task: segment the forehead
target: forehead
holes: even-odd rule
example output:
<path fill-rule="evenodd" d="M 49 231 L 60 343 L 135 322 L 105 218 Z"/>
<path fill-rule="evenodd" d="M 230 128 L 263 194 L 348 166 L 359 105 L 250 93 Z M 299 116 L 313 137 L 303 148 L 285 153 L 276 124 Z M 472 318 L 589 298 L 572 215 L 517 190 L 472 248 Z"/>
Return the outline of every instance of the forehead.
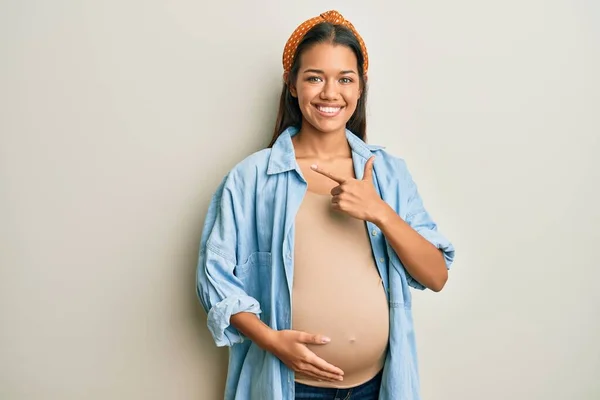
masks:
<path fill-rule="evenodd" d="M 357 59 L 355 54 L 349 47 L 342 45 L 327 43 L 319 43 L 310 47 L 303 52 L 300 58 L 300 65 L 301 71 L 308 68 L 312 68 L 324 70 L 352 70 L 357 71 Z"/>

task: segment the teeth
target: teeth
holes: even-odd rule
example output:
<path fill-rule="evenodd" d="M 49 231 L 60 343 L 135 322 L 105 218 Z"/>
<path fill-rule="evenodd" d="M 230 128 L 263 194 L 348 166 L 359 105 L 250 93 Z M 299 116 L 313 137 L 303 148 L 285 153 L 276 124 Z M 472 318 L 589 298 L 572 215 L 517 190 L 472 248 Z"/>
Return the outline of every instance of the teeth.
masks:
<path fill-rule="evenodd" d="M 332 113 L 330 114 L 337 113 L 340 109 L 340 107 L 318 107 L 318 110 L 325 113 Z"/>

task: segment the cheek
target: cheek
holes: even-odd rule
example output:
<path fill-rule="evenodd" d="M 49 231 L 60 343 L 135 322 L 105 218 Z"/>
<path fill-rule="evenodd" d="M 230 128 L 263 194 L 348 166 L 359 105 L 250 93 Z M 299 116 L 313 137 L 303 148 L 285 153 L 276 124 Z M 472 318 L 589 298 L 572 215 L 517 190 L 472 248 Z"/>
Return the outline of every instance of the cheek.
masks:
<path fill-rule="evenodd" d="M 314 87 L 305 87 L 299 89 L 298 94 L 299 103 L 302 104 L 309 104 L 319 93 L 318 88 L 316 91 Z"/>
<path fill-rule="evenodd" d="M 345 99 L 348 104 L 354 106 L 356 106 L 360 96 L 360 92 L 357 88 L 353 88 L 349 90 L 348 90 L 345 95 Z"/>

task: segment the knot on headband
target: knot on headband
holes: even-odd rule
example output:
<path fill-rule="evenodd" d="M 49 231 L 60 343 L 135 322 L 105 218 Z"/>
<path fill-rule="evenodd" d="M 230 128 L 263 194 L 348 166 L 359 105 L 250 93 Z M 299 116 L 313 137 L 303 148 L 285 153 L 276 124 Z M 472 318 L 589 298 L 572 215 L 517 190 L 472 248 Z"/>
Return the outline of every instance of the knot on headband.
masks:
<path fill-rule="evenodd" d="M 324 19 L 326 21 L 331 23 L 335 25 L 340 24 L 344 24 L 342 23 L 346 20 L 344 18 L 338 11 L 334 10 L 331 10 L 320 14 L 320 17 Z"/>
<path fill-rule="evenodd" d="M 315 26 L 321 23 L 325 22 L 346 27 L 352 32 L 358 41 L 363 55 L 364 61 L 363 66 L 364 74 L 366 74 L 368 69 L 368 56 L 365 44 L 362 38 L 352 24 L 348 21 L 337 11 L 333 10 L 323 13 L 304 22 L 296 28 L 285 45 L 282 59 L 283 67 L 285 73 L 289 73 L 292 67 L 294 61 L 294 57 L 299 44 L 302 40 L 307 32 Z"/>

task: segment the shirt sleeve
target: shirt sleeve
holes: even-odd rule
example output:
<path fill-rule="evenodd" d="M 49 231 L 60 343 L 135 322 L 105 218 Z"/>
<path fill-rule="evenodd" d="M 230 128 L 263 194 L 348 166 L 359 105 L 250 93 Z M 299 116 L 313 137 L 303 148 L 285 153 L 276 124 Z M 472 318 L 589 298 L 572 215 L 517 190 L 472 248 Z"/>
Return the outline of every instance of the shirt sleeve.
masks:
<path fill-rule="evenodd" d="M 405 221 L 417 232 L 437 248 L 441 250 L 445 259 L 446 266 L 449 270 L 454 260 L 455 252 L 453 244 L 441 233 L 438 230 L 437 224 L 433 220 L 425 208 L 417 187 L 404 161 L 400 159 L 402 174 L 402 179 L 401 190 L 407 198 L 407 211 Z M 407 272 L 407 283 L 414 288 L 424 290 L 426 287 L 417 281 Z"/>
<path fill-rule="evenodd" d="M 202 305 L 208 315 L 207 324 L 217 346 L 231 346 L 244 340 L 240 332 L 229 324 L 232 315 L 242 312 L 261 313 L 259 302 L 245 292 L 243 284 L 235 275 L 236 262 L 237 234 L 234 200 L 232 193 L 234 187 L 231 177 L 226 177 L 220 185 L 211 200 L 203 228 L 197 268 L 197 294 Z"/>

